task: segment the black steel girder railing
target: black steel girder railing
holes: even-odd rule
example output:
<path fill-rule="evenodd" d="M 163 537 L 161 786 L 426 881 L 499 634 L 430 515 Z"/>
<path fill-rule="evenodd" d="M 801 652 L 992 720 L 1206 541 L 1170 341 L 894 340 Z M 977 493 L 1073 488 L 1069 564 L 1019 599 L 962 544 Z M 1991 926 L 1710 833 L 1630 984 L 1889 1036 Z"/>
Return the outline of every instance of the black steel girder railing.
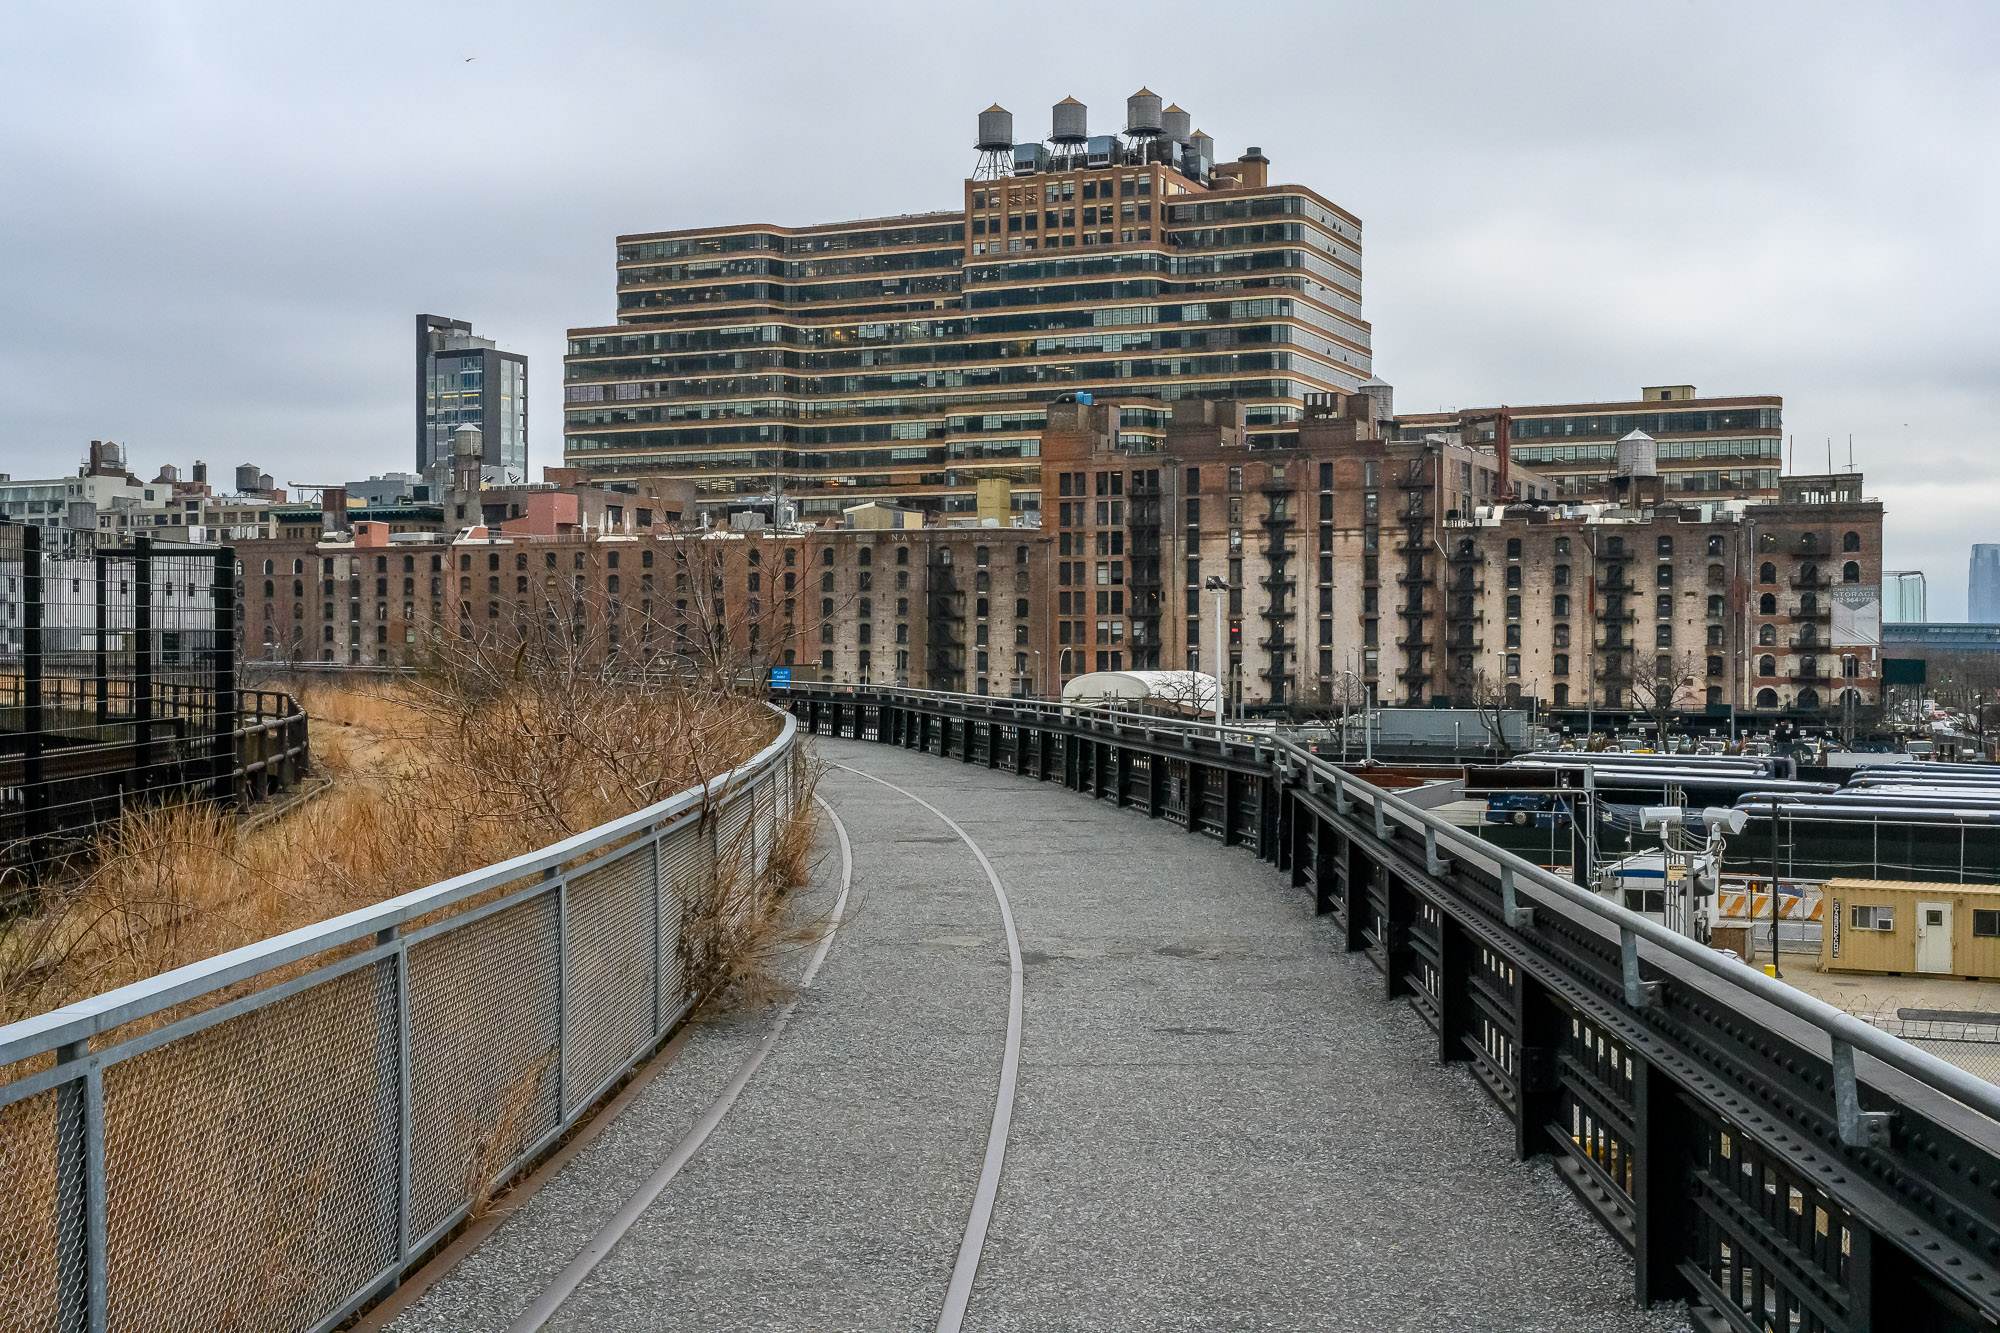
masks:
<path fill-rule="evenodd" d="M 1517 1156 L 1547 1155 L 1634 1260 L 1639 1302 L 1687 1299 L 1717 1327 L 1865 1331 L 1990 1329 L 2000 1322 L 2000 1089 L 1722 954 L 1705 948 L 1463 830 L 1415 803 L 1267 732 L 1050 703 L 883 688 L 799 685 L 780 695 L 807 731 L 896 744 L 1055 782 L 1260 854 L 1309 892 L 1348 950 L 1364 953 L 1380 975 L 1385 998 L 1406 998 L 1436 1035 L 1438 1059 L 1465 1062 L 1510 1119 Z"/>

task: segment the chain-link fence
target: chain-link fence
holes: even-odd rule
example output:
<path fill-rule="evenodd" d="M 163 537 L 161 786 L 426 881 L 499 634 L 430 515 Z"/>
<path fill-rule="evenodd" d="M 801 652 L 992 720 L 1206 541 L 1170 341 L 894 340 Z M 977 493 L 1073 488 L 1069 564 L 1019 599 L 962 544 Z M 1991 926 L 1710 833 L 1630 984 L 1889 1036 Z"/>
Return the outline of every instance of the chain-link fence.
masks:
<path fill-rule="evenodd" d="M 1843 1000 L 1840 1004 L 1868 1024 L 1928 1051 L 1970 1073 L 1994 1083 L 2000 1083 L 2000 1013 L 1895 1005 L 1875 1009 L 1865 998 L 1852 1005 Z"/>
<path fill-rule="evenodd" d="M 805 792 L 795 721 L 786 717 L 780 737 L 747 764 L 710 783 L 546 849 L 0 1030 L 0 1250 L 0 1330 L 286 1331 L 331 1329 L 367 1303 L 561 1135 L 679 1024 L 709 984 L 716 933 L 738 924 L 766 872 L 774 843 Z"/>

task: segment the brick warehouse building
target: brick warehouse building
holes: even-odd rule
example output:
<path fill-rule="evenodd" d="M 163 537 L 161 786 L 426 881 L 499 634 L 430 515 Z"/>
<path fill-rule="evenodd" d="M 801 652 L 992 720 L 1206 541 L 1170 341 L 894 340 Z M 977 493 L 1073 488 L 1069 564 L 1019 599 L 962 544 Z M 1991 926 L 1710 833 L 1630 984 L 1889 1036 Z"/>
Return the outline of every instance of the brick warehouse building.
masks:
<path fill-rule="evenodd" d="M 1879 702 L 1880 502 L 1863 499 L 1859 474 L 1774 479 L 1774 495 L 1693 500 L 1659 472 L 1651 438 L 1633 431 L 1590 504 L 1559 497 L 1567 483 L 1499 456 L 1474 418 L 1452 433 L 1411 434 L 1365 393 L 1312 398 L 1295 436 L 1251 439 L 1230 403 L 1179 402 L 1159 449 L 1133 448 L 1117 431 L 1113 409 L 1085 403 L 1053 404 L 1044 438 L 1044 520 L 1055 538 L 1054 606 L 1060 676 L 1122 666 L 1214 668 L 1214 600 L 1223 598 L 1230 696 L 1249 705 L 1333 706 L 1345 693 L 1403 705 L 1496 698 L 1609 714 L 1731 706 L 1745 711 L 1819 716 Z"/>
<path fill-rule="evenodd" d="M 1215 603 L 1222 607 L 1231 696 L 1250 707 L 1324 708 L 1364 695 L 1403 705 L 1497 697 L 1608 714 L 1732 705 L 1747 712 L 1823 717 L 1878 702 L 1881 504 L 1862 497 L 1859 475 L 1782 478 L 1776 500 L 1687 502 L 1666 492 L 1640 437 L 1594 504 L 1557 502 L 1552 481 L 1463 438 L 1398 438 L 1370 393 L 1312 399 L 1296 433 L 1256 443 L 1234 403 L 1192 399 L 1175 405 L 1158 448 L 1123 439 L 1114 405 L 1056 402 L 1042 438 L 1044 526 L 769 527 L 754 515 L 711 531 L 681 521 L 644 531 L 582 525 L 556 532 L 507 532 L 509 508 L 481 505 L 499 524 L 463 527 L 456 536 L 366 520 L 239 545 L 246 577 L 244 632 L 252 656 L 395 665 L 419 661 L 430 630 L 494 635 L 566 606 L 621 652 L 806 668 L 826 678 L 1005 694 L 1051 693 L 1084 671 L 1214 665 Z"/>
<path fill-rule="evenodd" d="M 607 650 L 715 664 L 811 666 L 825 679 L 896 683 L 980 693 L 1033 693 L 1049 646 L 1035 635 L 1048 571 L 1047 542 L 1036 528 L 993 527 L 718 529 L 646 533 L 596 530 L 512 535 L 478 526 L 453 536 L 437 532 L 390 533 L 380 524 L 363 521 L 307 539 L 241 542 L 248 652 L 268 659 L 410 666 L 422 662 L 430 632 L 507 636 L 554 613 L 566 626 L 580 626 Z"/>

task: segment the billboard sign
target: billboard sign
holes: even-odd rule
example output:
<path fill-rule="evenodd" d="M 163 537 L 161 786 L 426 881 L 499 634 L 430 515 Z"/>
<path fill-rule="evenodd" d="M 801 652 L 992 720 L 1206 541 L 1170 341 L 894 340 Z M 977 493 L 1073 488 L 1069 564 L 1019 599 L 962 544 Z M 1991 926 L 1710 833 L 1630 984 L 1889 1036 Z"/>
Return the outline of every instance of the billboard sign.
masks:
<path fill-rule="evenodd" d="M 1881 641 L 1881 600 L 1879 588 L 1862 585 L 1843 585 L 1831 593 L 1832 645 L 1837 648 L 1848 647 L 1878 649 Z"/>

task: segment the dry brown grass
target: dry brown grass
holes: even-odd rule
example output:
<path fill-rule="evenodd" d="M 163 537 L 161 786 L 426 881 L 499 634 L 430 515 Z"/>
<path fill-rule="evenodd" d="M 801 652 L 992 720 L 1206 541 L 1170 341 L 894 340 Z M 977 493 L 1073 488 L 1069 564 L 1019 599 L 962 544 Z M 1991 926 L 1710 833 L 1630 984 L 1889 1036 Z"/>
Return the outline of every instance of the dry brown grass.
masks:
<path fill-rule="evenodd" d="M 336 779 L 329 793 L 255 831 L 241 833 L 233 817 L 199 803 L 157 807 L 130 815 L 99 842 L 87 870 L 44 890 L 37 910 L 0 921 L 0 1021 L 12 1021 L 541 847 L 695 785 L 745 760 L 773 736 L 776 722 L 755 698 L 709 689 L 624 685 L 610 677 L 495 673 L 474 688 L 447 673 L 386 689 L 313 688 L 306 696 L 316 765 Z"/>
<path fill-rule="evenodd" d="M 790 817 L 776 823 L 764 874 L 756 876 L 747 832 L 721 848 L 715 873 L 707 883 L 683 887 L 679 950 L 691 993 L 726 1006 L 753 1006 L 789 998 L 790 986 L 780 978 L 777 964 L 790 949 L 819 938 L 824 922 L 784 925 L 791 892 L 809 881 L 817 823 L 810 797 L 818 777 L 817 765 L 802 754 L 795 769 L 798 797 Z"/>

